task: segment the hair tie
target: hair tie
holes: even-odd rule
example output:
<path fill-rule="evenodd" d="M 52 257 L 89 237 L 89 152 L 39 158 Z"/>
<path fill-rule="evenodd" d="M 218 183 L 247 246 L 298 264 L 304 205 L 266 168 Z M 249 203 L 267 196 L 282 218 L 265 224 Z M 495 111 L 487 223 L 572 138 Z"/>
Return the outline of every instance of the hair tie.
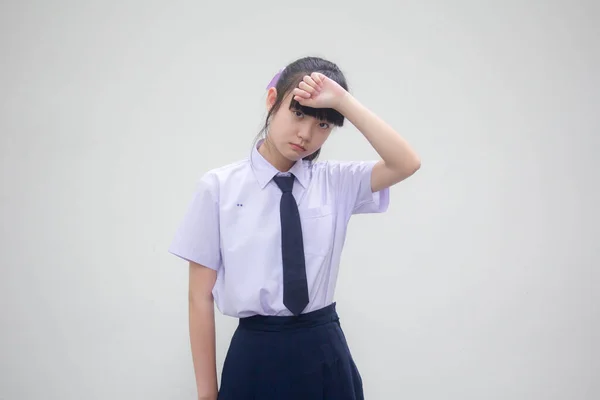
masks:
<path fill-rule="evenodd" d="M 271 88 L 271 87 L 275 87 L 282 73 L 285 68 L 282 68 L 276 73 L 268 85 L 266 89 L 267 90 Z"/>

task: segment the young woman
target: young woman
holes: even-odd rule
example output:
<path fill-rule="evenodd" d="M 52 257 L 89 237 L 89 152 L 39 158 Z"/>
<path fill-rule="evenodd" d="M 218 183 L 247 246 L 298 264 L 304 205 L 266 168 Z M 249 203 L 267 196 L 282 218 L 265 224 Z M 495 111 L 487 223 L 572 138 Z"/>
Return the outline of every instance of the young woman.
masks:
<path fill-rule="evenodd" d="M 364 399 L 362 381 L 340 326 L 333 299 L 347 224 L 352 214 L 384 212 L 388 208 L 390 187 L 415 173 L 420 167 L 420 158 L 401 136 L 349 93 L 344 75 L 334 63 L 315 57 L 297 59 L 275 76 L 267 91 L 267 116 L 260 140 L 254 145 L 249 158 L 205 172 L 169 251 L 189 262 L 189 317 L 191 346 L 199 399 L 242 400 L 321 400 Z M 355 125 L 382 158 L 374 161 L 315 161 L 334 127 L 343 125 L 345 118 Z M 220 390 L 217 389 L 214 308 L 215 303 L 220 313 L 240 319 L 222 369 Z"/>

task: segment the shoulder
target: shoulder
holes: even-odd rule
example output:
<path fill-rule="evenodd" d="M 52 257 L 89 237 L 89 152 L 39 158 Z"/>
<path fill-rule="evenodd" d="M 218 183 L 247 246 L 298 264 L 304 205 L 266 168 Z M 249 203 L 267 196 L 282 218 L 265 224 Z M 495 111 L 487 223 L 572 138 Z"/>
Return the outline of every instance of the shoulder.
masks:
<path fill-rule="evenodd" d="M 306 161 L 313 174 L 325 174 L 332 178 L 347 178 L 358 175 L 369 174 L 374 166 L 378 162 L 375 160 L 344 161 L 342 160 L 325 160 L 309 163 L 311 162 Z"/>
<path fill-rule="evenodd" d="M 199 189 L 210 192 L 214 197 L 218 199 L 218 194 L 223 187 L 229 183 L 239 181 L 250 169 L 249 159 L 243 159 L 236 161 L 217 167 L 213 168 L 201 173 L 197 183 Z"/>
<path fill-rule="evenodd" d="M 381 161 L 377 160 L 343 161 L 336 160 L 315 162 L 313 166 L 313 177 L 317 176 L 317 181 L 324 186 L 332 187 L 338 196 L 338 202 L 347 215 L 373 213 L 381 213 L 387 210 L 389 203 L 389 187 L 379 191 L 373 191 L 373 173 L 374 167 Z"/>
<path fill-rule="evenodd" d="M 248 159 L 243 159 L 233 162 L 229 163 L 225 165 L 210 169 L 206 171 L 201 175 L 200 180 L 213 183 L 214 184 L 221 182 L 224 182 L 233 178 L 239 177 L 240 175 L 250 171 L 250 163 Z"/>

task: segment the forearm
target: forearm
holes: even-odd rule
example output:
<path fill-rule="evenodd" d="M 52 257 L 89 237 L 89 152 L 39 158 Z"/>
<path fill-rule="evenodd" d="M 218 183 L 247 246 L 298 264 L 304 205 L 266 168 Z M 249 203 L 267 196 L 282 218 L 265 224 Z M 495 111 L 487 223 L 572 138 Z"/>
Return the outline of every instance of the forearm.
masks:
<path fill-rule="evenodd" d="M 199 399 L 215 399 L 218 391 L 217 385 L 216 366 L 214 305 L 213 301 L 206 298 L 196 299 L 190 298 L 189 307 L 189 326 L 192 356 Z"/>
<path fill-rule="evenodd" d="M 418 169 L 420 166 L 420 160 L 417 154 L 404 138 L 388 124 L 363 105 L 354 97 L 347 92 L 336 109 L 349 120 L 365 137 L 373 147 L 385 163 L 389 169 L 404 171 Z"/>

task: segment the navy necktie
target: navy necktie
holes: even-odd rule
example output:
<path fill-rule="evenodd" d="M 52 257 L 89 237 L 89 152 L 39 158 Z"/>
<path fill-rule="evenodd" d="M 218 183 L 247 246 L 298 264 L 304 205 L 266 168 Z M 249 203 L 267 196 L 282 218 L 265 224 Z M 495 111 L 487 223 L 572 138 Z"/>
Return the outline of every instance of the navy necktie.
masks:
<path fill-rule="evenodd" d="M 299 213 L 296 201 L 292 193 L 295 178 L 292 174 L 291 176 L 276 176 L 273 178 L 283 193 L 280 202 L 281 235 L 282 239 L 283 281 L 283 304 L 295 315 L 299 315 L 304 309 L 309 302 L 308 293 L 308 287 L 306 275 L 304 249 L 301 225 Z"/>

